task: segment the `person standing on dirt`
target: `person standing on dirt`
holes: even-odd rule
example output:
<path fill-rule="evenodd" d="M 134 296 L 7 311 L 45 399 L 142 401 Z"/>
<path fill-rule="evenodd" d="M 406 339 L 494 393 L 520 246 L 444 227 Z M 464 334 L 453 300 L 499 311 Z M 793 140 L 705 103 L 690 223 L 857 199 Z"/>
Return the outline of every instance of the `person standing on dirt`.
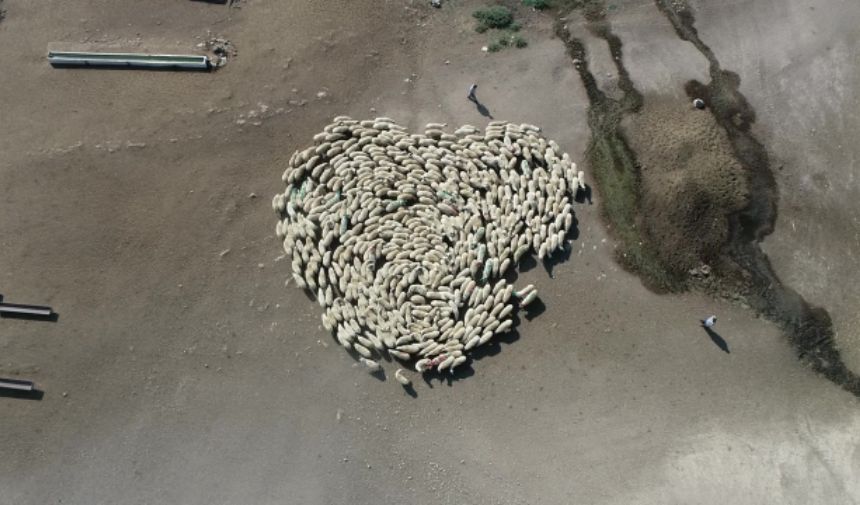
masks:
<path fill-rule="evenodd" d="M 477 103 L 476 91 L 478 86 L 476 85 L 478 84 L 472 84 L 469 88 L 468 92 L 467 99 L 476 103 Z"/>
<path fill-rule="evenodd" d="M 717 318 L 715 315 L 712 315 L 706 319 L 701 321 L 703 327 L 707 328 L 711 328 L 715 325 Z"/>

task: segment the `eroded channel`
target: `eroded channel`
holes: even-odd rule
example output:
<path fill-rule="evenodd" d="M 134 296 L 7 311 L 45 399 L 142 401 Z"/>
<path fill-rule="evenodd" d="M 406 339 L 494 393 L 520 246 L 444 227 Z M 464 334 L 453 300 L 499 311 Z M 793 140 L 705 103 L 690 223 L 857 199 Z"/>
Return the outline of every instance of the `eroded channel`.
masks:
<path fill-rule="evenodd" d="M 710 83 L 691 81 L 684 86 L 688 97 L 705 99 L 708 111 L 727 136 L 730 154 L 743 169 L 748 195 L 742 208 L 727 210 L 724 216 L 727 223 L 721 245 L 709 258 L 700 258 L 714 267 L 706 291 L 738 300 L 779 325 L 795 349 L 799 359 L 837 385 L 860 397 L 860 378 L 845 365 L 835 344 L 832 320 L 825 309 L 811 305 L 795 290 L 781 282 L 760 246 L 761 241 L 773 231 L 777 215 L 778 191 L 766 148 L 750 131 L 757 114 L 740 90 L 740 75 L 722 68 L 713 50 L 698 37 L 693 12 L 684 0 L 655 0 L 656 7 L 671 23 L 681 41 L 690 43 L 708 60 Z M 602 195 L 600 204 L 603 217 L 619 245 L 619 261 L 628 269 L 640 275 L 646 285 L 658 292 L 681 291 L 694 286 L 663 257 L 641 216 L 643 191 L 641 167 L 635 150 L 625 135 L 621 121 L 628 115 L 643 114 L 643 98 L 624 67 L 621 39 L 613 33 L 602 0 L 574 1 L 568 10 L 582 12 L 588 32 L 607 43 L 617 70 L 620 98 L 610 97 L 599 88 L 591 71 L 584 41 L 572 35 L 563 16 L 556 26 L 556 33 L 562 40 L 587 92 L 589 101 L 588 120 L 592 135 L 586 156 Z"/>

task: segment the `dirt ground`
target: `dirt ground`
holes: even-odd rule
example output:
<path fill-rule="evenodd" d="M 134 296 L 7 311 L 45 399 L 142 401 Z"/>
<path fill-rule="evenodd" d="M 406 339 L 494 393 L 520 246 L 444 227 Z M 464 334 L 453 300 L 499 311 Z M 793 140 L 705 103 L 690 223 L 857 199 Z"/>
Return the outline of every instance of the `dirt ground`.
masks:
<path fill-rule="evenodd" d="M 546 15 L 520 10 L 527 49 L 482 53 L 490 38 L 473 32 L 471 14 L 479 2 L 450 0 L 439 11 L 418 0 L 241 0 L 238 8 L 198 1 L 5 1 L 0 31 L 0 293 L 7 302 L 49 304 L 60 314 L 57 322 L 0 319 L 0 376 L 33 379 L 45 393 L 41 401 L 0 396 L 0 504 L 271 504 L 277 503 L 668 504 L 860 504 L 860 415 L 856 398 L 804 367 L 776 326 L 739 307 L 694 294 L 657 296 L 614 263 L 612 240 L 598 218 L 599 187 L 591 204 L 575 206 L 580 228 L 569 259 L 549 272 L 535 265 L 519 277 L 538 286 L 546 310 L 490 349 L 455 381 L 417 381 L 414 399 L 392 380 L 379 381 L 359 367 L 320 326 L 319 307 L 286 281 L 290 270 L 276 239 L 271 201 L 287 158 L 335 115 L 388 116 L 414 129 L 429 121 L 482 126 L 489 120 L 464 98 L 469 84 L 479 83 L 478 95 L 494 118 L 538 124 L 575 159 L 581 159 L 589 138 L 586 94 Z M 839 0 L 696 2 L 698 33 L 742 80 L 741 88 L 758 112 L 756 131 L 776 161 L 781 198 L 776 232 L 763 244 L 784 282 L 831 312 L 845 360 L 860 369 L 856 311 L 860 207 L 854 170 L 858 69 L 852 50 L 857 45 L 860 7 Z M 642 92 L 685 100 L 683 83 L 706 75 L 707 61 L 680 40 L 652 2 L 621 2 L 608 18 L 625 45 L 625 64 Z M 239 54 L 213 74 L 51 68 L 44 59 L 47 46 L 60 43 L 192 52 L 208 33 L 232 40 Z M 698 326 L 698 318 L 718 313 L 720 338 L 711 339 Z M 604 85 L 612 85 L 610 53 L 593 52 Z M 571 30 L 599 46 L 573 18 Z"/>
<path fill-rule="evenodd" d="M 850 55 L 860 39 L 860 5 L 838 1 L 788 3 L 764 1 L 760 2 L 737 2 L 713 12 L 714 4 L 702 5 L 700 33 L 713 41 L 712 48 L 726 55 L 723 62 L 745 76 L 740 86 L 760 115 L 755 131 L 769 149 L 780 190 L 779 217 L 774 235 L 763 244 L 779 275 L 811 302 L 827 308 L 833 318 L 837 343 L 845 361 L 855 372 L 860 370 L 860 316 L 856 310 L 860 289 L 856 282 L 860 258 L 860 184 L 855 172 L 858 149 L 851 134 L 858 126 L 860 71 Z M 772 45 L 767 58 L 752 57 L 751 49 L 768 42 Z M 729 31 L 750 33 L 742 39 L 714 35 Z M 764 21 L 774 11 L 781 12 L 776 20 Z"/>
<path fill-rule="evenodd" d="M 711 115 L 704 112 L 691 114 L 690 104 L 672 97 L 645 96 L 641 113 L 630 116 L 629 126 L 625 128 L 626 137 L 637 154 L 642 192 L 641 210 L 643 223 L 664 264 L 681 276 L 687 276 L 687 272 L 704 264 L 713 265 L 722 245 L 729 236 L 727 215 L 743 208 L 748 203 L 749 193 L 740 164 L 730 154 L 732 150 L 724 132 Z M 676 125 L 670 129 L 662 128 L 666 123 Z"/>

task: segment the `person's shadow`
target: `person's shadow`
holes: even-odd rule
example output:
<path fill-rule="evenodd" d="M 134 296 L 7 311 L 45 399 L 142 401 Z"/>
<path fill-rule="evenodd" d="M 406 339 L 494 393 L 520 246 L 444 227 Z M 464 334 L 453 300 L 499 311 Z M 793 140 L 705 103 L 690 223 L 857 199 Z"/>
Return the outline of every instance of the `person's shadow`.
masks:
<path fill-rule="evenodd" d="M 586 184 L 584 189 L 577 188 L 575 192 L 574 200 L 579 203 L 583 203 L 587 201 L 589 205 L 593 205 L 592 196 L 592 190 L 590 185 Z"/>
<path fill-rule="evenodd" d="M 726 353 L 730 353 L 729 347 L 726 341 L 717 333 L 711 328 L 702 326 L 708 335 L 715 345 L 717 345 L 720 349 Z"/>
<path fill-rule="evenodd" d="M 469 97 L 469 100 L 475 104 L 478 111 L 481 115 L 490 119 L 494 119 L 487 107 L 483 104 L 476 98 Z"/>

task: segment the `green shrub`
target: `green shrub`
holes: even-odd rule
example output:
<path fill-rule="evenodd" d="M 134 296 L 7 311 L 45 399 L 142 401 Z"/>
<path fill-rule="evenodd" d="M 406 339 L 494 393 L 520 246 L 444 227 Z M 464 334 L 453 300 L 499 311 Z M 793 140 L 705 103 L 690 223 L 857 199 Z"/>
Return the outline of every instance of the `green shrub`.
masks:
<path fill-rule="evenodd" d="M 511 42 L 508 36 L 503 36 L 498 39 L 497 44 L 503 47 L 505 47 L 509 46 Z"/>
<path fill-rule="evenodd" d="M 503 47 L 502 45 L 497 42 L 491 42 L 488 47 L 488 51 L 494 53 L 500 51 Z"/>
<path fill-rule="evenodd" d="M 478 23 L 476 27 L 476 31 L 482 32 L 489 28 L 493 28 L 500 29 L 505 28 L 511 25 L 513 21 L 513 14 L 507 7 L 501 6 L 491 6 L 476 10 L 473 14 L 473 18 L 477 19 Z"/>
<path fill-rule="evenodd" d="M 511 40 L 512 44 L 516 47 L 519 48 L 523 48 L 527 46 L 528 44 L 527 42 L 522 36 L 518 35 L 514 35 Z"/>
<path fill-rule="evenodd" d="M 523 4 L 526 6 L 531 7 L 535 9 L 541 10 L 549 8 L 550 4 L 548 0 L 523 0 Z"/>
<path fill-rule="evenodd" d="M 520 31 L 521 27 L 520 23 L 516 22 L 514 22 L 507 28 L 510 30 L 514 32 Z"/>

